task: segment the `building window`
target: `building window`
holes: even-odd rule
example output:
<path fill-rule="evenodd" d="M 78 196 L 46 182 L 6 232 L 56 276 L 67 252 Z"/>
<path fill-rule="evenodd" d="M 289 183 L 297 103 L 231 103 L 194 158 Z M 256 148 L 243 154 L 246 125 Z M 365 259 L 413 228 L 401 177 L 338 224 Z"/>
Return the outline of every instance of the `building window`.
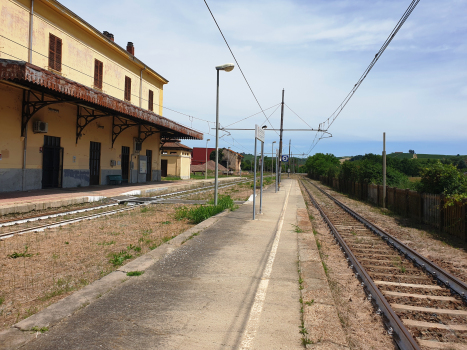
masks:
<path fill-rule="evenodd" d="M 149 90 L 148 106 L 148 110 L 153 111 L 153 99 L 154 95 L 152 90 Z"/>
<path fill-rule="evenodd" d="M 177 154 L 177 152 L 170 152 L 170 154 Z"/>
<path fill-rule="evenodd" d="M 48 59 L 50 68 L 60 72 L 61 71 L 62 61 L 62 40 L 54 35 L 50 33 L 49 34 L 49 54 Z"/>
<path fill-rule="evenodd" d="M 96 59 L 95 60 L 94 80 L 94 87 L 99 88 L 97 89 L 102 89 L 103 81 L 103 63 L 100 61 Z"/>
<path fill-rule="evenodd" d="M 125 84 L 124 95 L 124 99 L 128 101 L 131 101 L 131 78 L 125 76 Z"/>

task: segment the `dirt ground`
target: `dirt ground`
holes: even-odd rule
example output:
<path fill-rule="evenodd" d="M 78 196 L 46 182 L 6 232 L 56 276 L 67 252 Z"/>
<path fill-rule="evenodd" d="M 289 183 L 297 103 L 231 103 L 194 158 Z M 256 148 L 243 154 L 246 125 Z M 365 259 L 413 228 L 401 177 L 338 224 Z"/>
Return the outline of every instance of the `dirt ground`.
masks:
<path fill-rule="evenodd" d="M 0 241 L 0 331 L 60 300 L 75 291 L 115 270 L 121 265 L 149 251 L 193 226 L 185 220 L 178 221 L 174 219 L 175 209 L 181 205 L 165 205 L 160 204 L 144 207 L 138 207 L 133 210 L 111 216 L 99 218 L 41 232 L 19 235 Z"/>
<path fill-rule="evenodd" d="M 358 213 L 366 218 L 416 251 L 432 261 L 467 284 L 467 243 L 461 241 L 427 225 L 420 224 L 411 219 L 404 218 L 389 211 L 364 202 L 352 199 L 329 188 L 317 182 L 316 183 L 327 189 L 331 195 L 350 207 Z"/>
<path fill-rule="evenodd" d="M 374 308 L 368 300 L 359 282 L 350 269 L 344 256 L 338 247 L 318 211 L 309 200 L 305 192 L 302 190 L 303 195 L 308 208 L 315 236 L 325 270 L 341 324 L 346 335 L 349 348 L 355 350 L 367 350 L 396 349 L 395 345 L 385 329 L 381 317 L 376 314 Z M 317 193 L 315 198 L 320 198 Z"/>

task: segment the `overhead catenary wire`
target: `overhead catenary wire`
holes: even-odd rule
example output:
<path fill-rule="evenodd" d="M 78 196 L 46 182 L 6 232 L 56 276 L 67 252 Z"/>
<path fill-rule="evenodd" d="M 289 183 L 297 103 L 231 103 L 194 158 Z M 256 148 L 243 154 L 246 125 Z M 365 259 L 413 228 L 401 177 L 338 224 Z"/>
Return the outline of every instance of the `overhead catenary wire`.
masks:
<path fill-rule="evenodd" d="M 358 89 L 373 67 L 382 55 L 400 29 L 418 4 L 420 0 L 412 0 L 410 4 L 391 32 L 388 37 L 383 44 L 380 49 L 375 55 L 371 62 L 365 70 L 357 82 L 352 88 L 346 97 L 331 115 L 324 122 L 320 124 L 320 130 L 322 125 L 328 129 L 334 122 Z M 323 137 L 324 134 L 317 138 L 318 132 L 315 137 L 309 151 L 306 153 L 309 154 L 315 148 L 318 143 Z"/>
<path fill-rule="evenodd" d="M 204 2 L 212 17 L 217 27 L 227 46 L 239 69 L 247 85 L 258 105 L 266 118 L 266 119 L 271 126 L 272 128 L 273 126 L 269 119 L 266 115 L 251 87 L 244 73 L 227 41 L 218 23 L 209 6 L 206 0 L 204 0 Z M 276 134 L 278 134 L 276 130 Z"/>

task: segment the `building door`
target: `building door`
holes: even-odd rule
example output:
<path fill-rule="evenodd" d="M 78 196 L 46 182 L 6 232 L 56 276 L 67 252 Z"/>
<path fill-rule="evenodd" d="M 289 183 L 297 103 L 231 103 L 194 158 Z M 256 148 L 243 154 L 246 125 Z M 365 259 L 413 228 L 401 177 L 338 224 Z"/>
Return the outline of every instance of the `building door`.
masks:
<path fill-rule="evenodd" d="M 161 177 L 167 177 L 168 160 L 161 160 Z"/>
<path fill-rule="evenodd" d="M 42 177 L 42 189 L 51 188 L 58 188 L 62 187 L 63 159 L 63 148 L 60 147 L 60 138 L 45 135 L 44 138 L 43 154 Z"/>
<path fill-rule="evenodd" d="M 152 150 L 146 150 L 147 162 L 147 169 L 146 180 L 147 182 L 152 181 Z"/>
<path fill-rule="evenodd" d="M 89 156 L 90 161 L 89 165 L 90 171 L 90 185 L 99 185 L 100 167 L 101 147 L 101 143 L 97 142 L 92 142 L 91 140 L 90 145 L 90 158 Z"/>
<path fill-rule="evenodd" d="M 122 146 L 121 165 L 122 174 L 122 178 L 124 182 L 128 182 L 129 176 L 130 153 L 130 148 L 125 146 Z"/>

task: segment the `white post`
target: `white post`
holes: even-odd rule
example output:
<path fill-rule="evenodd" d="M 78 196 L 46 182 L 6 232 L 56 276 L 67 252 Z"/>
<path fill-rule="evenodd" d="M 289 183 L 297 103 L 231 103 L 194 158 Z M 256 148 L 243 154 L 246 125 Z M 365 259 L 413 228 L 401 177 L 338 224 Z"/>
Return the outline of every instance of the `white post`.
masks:
<path fill-rule="evenodd" d="M 255 220 L 255 206 L 256 200 L 255 202 L 256 192 L 256 163 L 257 145 L 257 141 L 255 136 L 254 156 L 254 177 L 253 196 L 253 220 Z"/>
<path fill-rule="evenodd" d="M 264 142 L 261 142 L 261 168 L 260 187 L 260 214 L 262 214 L 262 204 L 263 186 L 263 178 L 264 160 Z"/>
<path fill-rule="evenodd" d="M 382 153 L 383 159 L 383 199 L 382 207 L 385 208 L 386 200 L 386 153 L 385 142 L 386 144 L 385 132 L 383 132 L 383 155 Z"/>
<path fill-rule="evenodd" d="M 207 181 L 207 176 L 208 168 L 207 164 L 208 158 L 208 143 L 210 140 L 211 139 L 207 139 L 206 142 L 206 156 L 205 169 L 206 167 L 205 172 L 205 178 Z"/>

